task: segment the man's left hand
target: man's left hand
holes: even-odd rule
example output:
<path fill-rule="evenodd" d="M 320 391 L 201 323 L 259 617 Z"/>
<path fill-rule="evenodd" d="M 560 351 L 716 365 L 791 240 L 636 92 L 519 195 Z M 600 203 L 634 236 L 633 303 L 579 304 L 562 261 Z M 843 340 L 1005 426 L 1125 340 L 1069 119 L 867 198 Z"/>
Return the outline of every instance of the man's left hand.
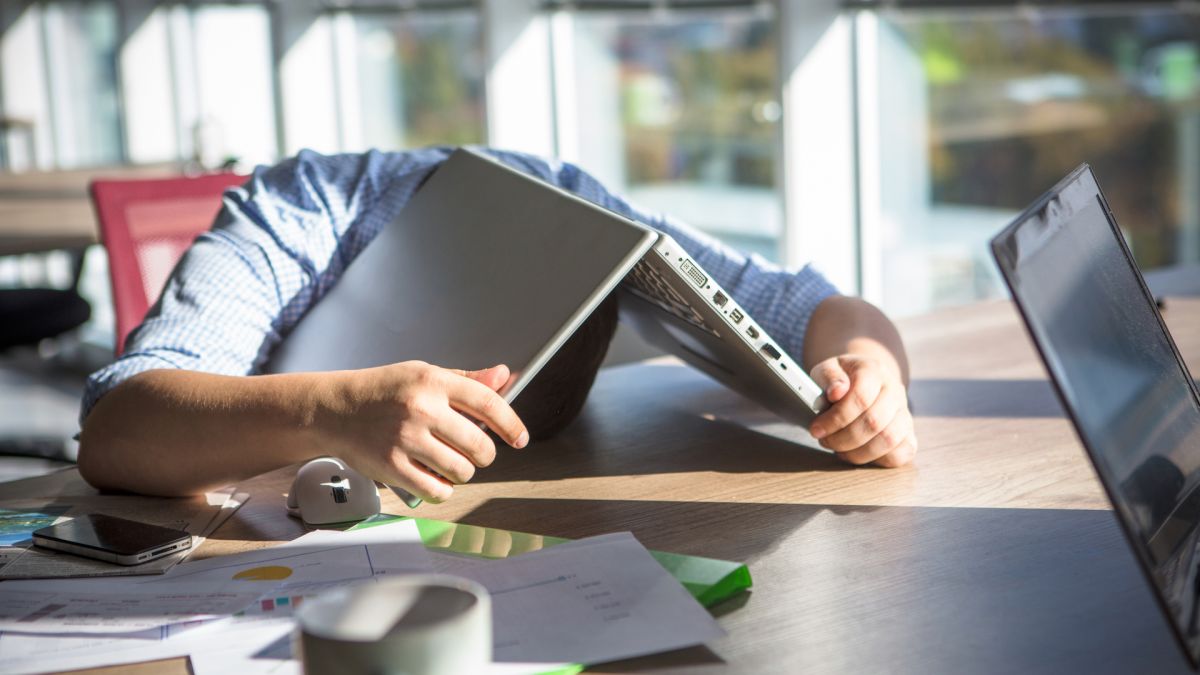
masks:
<path fill-rule="evenodd" d="M 898 373 L 891 372 L 875 359 L 848 354 L 823 360 L 810 371 L 814 381 L 822 387 L 830 406 L 813 420 L 810 431 L 823 447 L 832 450 L 842 459 L 856 465 L 871 463 L 890 468 L 902 466 L 913 461 L 917 448 L 913 419 L 908 407 L 906 389 Z"/>

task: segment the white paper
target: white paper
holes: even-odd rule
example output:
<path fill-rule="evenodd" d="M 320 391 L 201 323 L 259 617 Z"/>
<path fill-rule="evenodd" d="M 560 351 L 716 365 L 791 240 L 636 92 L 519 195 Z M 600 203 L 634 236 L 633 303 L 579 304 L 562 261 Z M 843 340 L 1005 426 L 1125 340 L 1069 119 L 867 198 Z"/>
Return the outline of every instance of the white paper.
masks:
<path fill-rule="evenodd" d="M 627 532 L 577 541 L 509 559 L 490 561 L 437 552 L 430 553 L 434 570 L 477 580 L 492 592 L 496 662 L 487 672 L 495 675 L 548 672 L 574 663 L 598 663 L 701 644 L 724 633 L 704 608 Z M 237 648 L 221 648 L 215 639 L 214 648 L 193 654 L 192 665 L 195 675 L 237 672 L 241 675 L 287 671 L 279 661 L 287 652 L 288 640 L 281 636 L 272 644 L 242 644 Z M 203 630 L 236 632 L 237 620 L 207 625 Z"/>
<path fill-rule="evenodd" d="M 100 635 L 88 636 L 38 636 L 13 633 L 0 633 L 0 670 L 7 675 L 17 675 L 25 673 L 41 673 L 51 670 L 72 670 L 102 665 L 113 665 L 186 655 L 190 650 L 181 642 L 170 642 L 169 638 L 182 634 L 192 626 L 184 624 L 177 624 L 143 632 L 126 634 L 118 638 Z"/>
<path fill-rule="evenodd" d="M 248 597 L 228 618 L 198 624 L 199 615 L 184 615 L 190 622 L 163 626 L 154 630 L 133 632 L 143 618 L 107 615 L 107 627 L 121 636 L 34 635 L 10 632 L 0 633 L 0 672 L 10 674 L 74 669 L 137 662 L 202 653 L 243 661 L 245 673 L 298 673 L 298 664 L 290 658 L 291 612 L 297 599 L 340 585 L 372 582 L 374 578 L 393 574 L 432 571 L 414 521 L 402 521 L 351 532 L 315 531 L 281 546 L 179 565 L 165 576 L 115 579 L 78 579 L 50 581 L 11 581 L 0 584 L 0 591 L 40 594 L 73 592 L 108 597 L 115 590 L 132 595 L 156 596 L 189 588 Z M 281 571 L 236 578 L 239 573 L 273 566 L 289 568 L 292 573 L 280 581 Z M 270 646 L 283 644 L 284 652 L 269 652 Z"/>
<path fill-rule="evenodd" d="M 341 582 L 370 579 L 391 574 L 420 573 L 432 571 L 428 554 L 422 543 L 414 521 L 406 520 L 354 531 L 315 531 L 279 546 L 182 564 L 160 577 L 148 578 L 139 582 L 146 585 L 185 583 L 207 583 L 222 589 L 257 587 L 265 593 L 271 587 L 282 584 Z"/>
<path fill-rule="evenodd" d="M 236 672 L 242 675 L 297 673 L 299 665 L 291 656 L 292 611 L 301 600 L 336 585 L 370 583 L 389 574 L 438 570 L 476 579 L 493 593 L 496 674 L 544 672 L 569 663 L 598 663 L 701 644 L 722 634 L 720 627 L 671 575 L 628 533 L 582 540 L 505 560 L 481 561 L 443 554 L 421 555 L 408 545 L 420 541 L 413 521 L 400 522 L 353 532 L 315 532 L 282 546 L 180 565 L 164 577 L 128 579 L 147 591 L 169 580 L 174 590 L 204 586 L 226 592 L 259 589 L 255 601 L 229 617 L 211 621 L 185 631 L 164 627 L 161 633 L 104 640 L 57 636 L 0 635 L 0 672 L 17 673 L 72 669 L 143 661 L 190 654 L 195 674 Z M 275 566 L 292 570 L 286 579 L 236 579 L 237 573 Z M 112 584 L 118 580 L 57 581 L 55 585 Z M 25 586 L 33 582 L 5 582 L 0 588 Z"/>
<path fill-rule="evenodd" d="M 39 636 L 5 633 L 0 636 L 0 671 L 8 675 L 19 675 L 134 663 L 185 656 L 213 649 L 219 650 L 239 647 L 247 642 L 264 643 L 290 630 L 290 623 L 286 625 L 263 626 L 276 631 L 258 630 L 225 631 L 217 638 L 189 625 L 174 625 L 140 633 L 127 634 L 119 638 L 100 636 L 83 637 Z"/>
<path fill-rule="evenodd" d="M 39 589 L 13 590 L 4 584 L 0 586 L 0 631 L 30 633 L 124 633 L 147 630 L 170 624 L 206 620 L 230 615 L 256 600 L 259 594 L 254 590 L 226 591 L 215 590 L 207 586 L 162 588 L 156 591 L 125 584 L 114 592 L 57 590 L 49 586 Z"/>
<path fill-rule="evenodd" d="M 273 619 L 255 623 L 239 622 L 217 622 L 206 628 L 206 635 L 196 635 L 192 641 L 204 640 L 204 648 L 195 650 L 190 655 L 192 675 L 225 675 L 232 672 L 241 675 L 292 675 L 301 673 L 300 662 L 292 658 L 292 638 L 295 624 L 289 620 Z"/>
<path fill-rule="evenodd" d="M 617 533 L 574 542 L 464 570 L 464 575 L 485 585 L 493 599 L 494 661 L 596 663 L 671 650 L 701 644 L 725 634 L 710 614 L 668 573 L 630 533 Z"/>

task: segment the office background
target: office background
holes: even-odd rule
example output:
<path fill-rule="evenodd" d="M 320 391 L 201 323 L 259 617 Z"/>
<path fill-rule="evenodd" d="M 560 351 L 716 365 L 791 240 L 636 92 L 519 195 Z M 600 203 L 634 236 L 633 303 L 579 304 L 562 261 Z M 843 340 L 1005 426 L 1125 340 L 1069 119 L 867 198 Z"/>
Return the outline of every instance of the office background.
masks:
<path fill-rule="evenodd" d="M 254 2 L 66 1 L 0 2 L 0 169 L 21 172 L 183 162 L 199 168 L 231 162 L 244 169 L 310 148 L 323 152 L 399 149 L 438 143 L 486 143 L 575 161 L 644 206 L 667 211 L 744 249 L 794 267 L 812 259 L 839 284 L 899 317 L 1003 294 L 983 243 L 1013 215 L 1080 161 L 1093 163 L 1143 268 L 1195 263 L 1200 256 L 1200 111 L 1197 84 L 1200 3 L 800 0 L 752 1 L 310 0 Z M 0 284 L 22 283 L 33 275 L 65 279 L 67 263 L 41 255 L 0 258 Z M 84 293 L 106 293 L 103 253 L 92 251 L 85 270 Z M 108 321 L 103 306 L 92 323 Z"/>

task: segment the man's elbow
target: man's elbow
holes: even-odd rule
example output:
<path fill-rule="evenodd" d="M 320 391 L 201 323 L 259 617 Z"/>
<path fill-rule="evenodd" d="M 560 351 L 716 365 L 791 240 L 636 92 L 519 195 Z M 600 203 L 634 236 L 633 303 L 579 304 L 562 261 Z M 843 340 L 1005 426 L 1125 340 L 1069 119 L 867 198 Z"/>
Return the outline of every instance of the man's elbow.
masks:
<path fill-rule="evenodd" d="M 77 468 L 82 478 L 90 485 L 99 490 L 127 490 L 128 486 L 120 485 L 113 470 L 116 464 L 110 444 L 89 417 L 85 422 L 80 437 L 77 461 Z"/>

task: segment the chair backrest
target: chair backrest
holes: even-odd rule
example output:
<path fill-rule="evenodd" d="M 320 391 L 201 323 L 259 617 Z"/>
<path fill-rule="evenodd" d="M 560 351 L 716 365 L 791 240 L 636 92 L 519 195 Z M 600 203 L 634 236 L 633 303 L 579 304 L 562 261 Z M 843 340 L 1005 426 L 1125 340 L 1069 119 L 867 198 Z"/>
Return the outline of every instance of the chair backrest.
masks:
<path fill-rule="evenodd" d="M 116 353 L 120 354 L 130 331 L 141 323 L 152 302 L 156 300 L 175 264 L 198 235 L 210 228 L 221 206 L 224 189 L 244 183 L 247 177 L 231 173 L 218 173 L 192 177 L 128 180 L 96 180 L 91 183 L 90 190 L 99 223 L 101 239 L 108 253 L 116 326 Z"/>

